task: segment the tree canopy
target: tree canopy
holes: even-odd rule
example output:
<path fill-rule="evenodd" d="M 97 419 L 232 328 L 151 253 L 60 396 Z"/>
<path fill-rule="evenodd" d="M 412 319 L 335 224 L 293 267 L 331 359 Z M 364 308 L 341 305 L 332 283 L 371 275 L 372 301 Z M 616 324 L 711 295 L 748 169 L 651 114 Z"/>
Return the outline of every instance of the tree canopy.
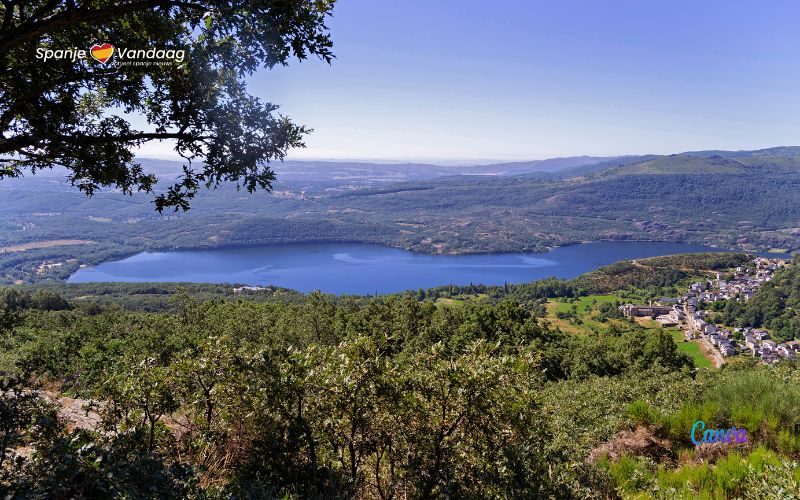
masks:
<path fill-rule="evenodd" d="M 800 438 L 795 426 L 800 399 L 800 366 L 787 360 L 770 367 L 740 356 L 720 370 L 696 369 L 668 332 L 613 318 L 580 334 L 564 333 L 517 301 L 476 298 L 459 304 L 417 300 L 413 294 L 369 298 L 328 296 L 318 293 L 253 302 L 260 294 L 206 300 L 210 285 L 197 285 L 169 293 L 170 311 L 146 312 L 93 302 L 97 292 L 67 301 L 47 287 L 31 294 L 16 288 L 0 289 L 0 310 L 13 318 L 0 333 L 0 495 L 4 498 L 584 498 L 798 498 Z M 720 428 L 746 428 L 752 447 L 695 448 L 689 430 L 697 419 Z"/>
<path fill-rule="evenodd" d="M 146 0 L 28 1 L 4 0 L 0 5 L 0 178 L 21 176 L 23 172 L 62 166 L 68 170 L 70 182 L 89 195 L 102 187 L 115 187 L 126 193 L 153 192 L 157 179 L 134 160 L 134 149 L 150 141 L 173 140 L 176 153 L 185 159 L 183 174 L 176 183 L 155 196 L 155 208 L 189 209 L 190 201 L 201 187 L 213 188 L 226 181 L 250 191 L 269 190 L 275 177 L 269 162 L 283 159 L 289 149 L 303 146 L 303 137 L 309 130 L 277 112 L 278 106 L 248 94 L 245 79 L 258 69 L 288 64 L 289 60 L 316 56 L 330 64 L 332 43 L 326 24 L 335 0 L 244 0 L 210 1 Z M 185 57 L 152 57 L 142 52 L 133 59 L 121 56 L 149 50 L 184 51 Z M 109 60 L 91 58 L 91 46 L 114 47 Z M 146 124 L 137 127 L 130 118 L 138 114 Z"/>

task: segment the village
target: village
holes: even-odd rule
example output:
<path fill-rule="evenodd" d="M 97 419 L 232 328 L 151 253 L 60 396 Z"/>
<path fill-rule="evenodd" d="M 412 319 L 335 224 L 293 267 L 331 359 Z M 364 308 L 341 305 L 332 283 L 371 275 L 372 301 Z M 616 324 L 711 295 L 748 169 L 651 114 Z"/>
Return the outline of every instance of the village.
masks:
<path fill-rule="evenodd" d="M 796 359 L 800 354 L 800 341 L 795 340 L 781 343 L 774 341 L 767 330 L 751 328 L 727 328 L 716 325 L 709 321 L 709 312 L 704 306 L 718 301 L 735 300 L 747 301 L 765 283 L 770 281 L 776 271 L 788 263 L 784 260 L 759 257 L 752 260 L 753 268 L 737 267 L 731 279 L 723 279 L 722 274 L 718 272 L 714 280 L 692 283 L 688 288 L 685 294 L 677 298 L 662 298 L 657 303 L 646 305 L 625 304 L 619 308 L 626 317 L 652 317 L 663 327 L 675 327 L 682 328 L 686 341 L 699 341 L 717 368 L 725 363 L 725 359 L 741 353 L 747 353 L 762 360 L 765 364 L 771 364 L 783 359 Z"/>

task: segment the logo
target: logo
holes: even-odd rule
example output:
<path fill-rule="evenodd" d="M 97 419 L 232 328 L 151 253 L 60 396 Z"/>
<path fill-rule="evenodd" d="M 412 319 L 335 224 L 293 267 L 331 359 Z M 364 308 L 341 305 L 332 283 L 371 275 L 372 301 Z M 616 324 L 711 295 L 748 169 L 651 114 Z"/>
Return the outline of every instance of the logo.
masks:
<path fill-rule="evenodd" d="M 109 43 L 104 43 L 102 44 L 95 44 L 91 46 L 90 51 L 91 56 L 97 61 L 104 65 L 114 54 L 114 46 Z"/>
<path fill-rule="evenodd" d="M 153 47 L 141 49 L 135 49 L 122 46 L 115 46 L 108 42 L 92 44 L 88 51 L 75 47 L 54 49 L 42 46 L 36 49 L 36 58 L 45 62 L 49 60 L 68 60 L 75 63 L 93 59 L 104 66 L 114 57 L 114 66 L 147 66 L 177 64 L 183 63 L 186 59 L 186 49 L 168 49 Z"/>
<path fill-rule="evenodd" d="M 747 430 L 734 428 L 716 430 L 711 428 L 707 429 L 704 421 L 695 421 L 690 432 L 691 441 L 697 446 L 707 443 L 744 443 L 748 442 Z M 702 432 L 702 440 L 696 439 L 696 433 L 698 429 Z"/>

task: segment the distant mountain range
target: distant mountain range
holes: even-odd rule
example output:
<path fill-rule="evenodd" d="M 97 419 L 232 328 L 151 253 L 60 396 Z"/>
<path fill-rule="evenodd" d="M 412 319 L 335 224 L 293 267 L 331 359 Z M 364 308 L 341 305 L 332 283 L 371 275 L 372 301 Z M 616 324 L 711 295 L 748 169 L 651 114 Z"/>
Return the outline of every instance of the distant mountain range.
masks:
<path fill-rule="evenodd" d="M 274 163 L 273 166 L 280 182 L 301 182 L 352 183 L 360 185 L 378 182 L 432 179 L 437 177 L 457 175 L 482 175 L 505 176 L 539 174 L 549 177 L 560 172 L 589 168 L 596 165 L 604 166 L 619 160 L 640 157 L 597 157 L 581 156 L 577 157 L 466 166 L 448 166 L 420 163 L 386 163 L 323 161 L 300 161 L 292 160 Z M 182 168 L 182 162 L 147 158 L 140 158 L 136 160 L 141 163 L 146 171 L 170 179 L 180 175 Z"/>
<path fill-rule="evenodd" d="M 617 168 L 628 167 L 617 173 L 728 173 L 744 171 L 747 167 L 762 166 L 797 168 L 800 163 L 800 146 L 791 146 L 749 151 L 725 151 L 713 150 L 688 152 L 670 155 L 633 155 L 609 157 L 581 156 L 463 166 L 447 166 L 424 163 L 382 163 L 347 161 L 299 161 L 293 160 L 274 163 L 273 167 L 278 175 L 279 182 L 293 183 L 297 182 L 351 184 L 360 186 L 378 183 L 431 179 L 439 177 L 457 175 L 510 176 L 531 176 L 553 179 L 575 177 Z M 180 175 L 182 162 L 147 158 L 138 158 L 146 171 L 170 179 Z"/>

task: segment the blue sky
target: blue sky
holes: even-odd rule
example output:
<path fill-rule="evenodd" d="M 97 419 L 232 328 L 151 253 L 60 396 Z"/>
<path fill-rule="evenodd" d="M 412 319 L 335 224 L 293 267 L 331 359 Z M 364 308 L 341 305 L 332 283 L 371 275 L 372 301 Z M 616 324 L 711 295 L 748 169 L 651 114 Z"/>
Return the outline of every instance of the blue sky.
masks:
<path fill-rule="evenodd" d="M 330 66 L 314 59 L 255 74 L 250 84 L 251 93 L 282 106 L 281 111 L 316 130 L 307 139 L 307 149 L 294 152 L 290 159 L 537 159 L 557 156 L 668 153 L 700 149 L 745 149 L 800 144 L 800 2 L 579 0 L 526 1 L 420 0 L 339 0 L 330 23 L 337 59 Z"/>

